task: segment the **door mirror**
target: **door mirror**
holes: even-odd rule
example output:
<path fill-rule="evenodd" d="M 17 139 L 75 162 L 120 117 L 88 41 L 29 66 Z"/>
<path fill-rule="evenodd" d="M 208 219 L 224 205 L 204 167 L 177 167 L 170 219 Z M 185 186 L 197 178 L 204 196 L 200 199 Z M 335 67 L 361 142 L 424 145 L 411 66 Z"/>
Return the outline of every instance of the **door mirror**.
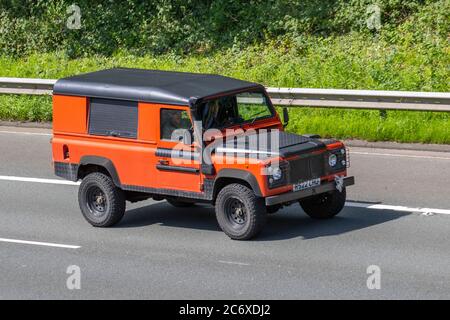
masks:
<path fill-rule="evenodd" d="M 186 145 L 191 145 L 193 142 L 193 137 L 191 131 L 187 129 L 176 129 L 172 132 L 171 139 L 169 140 L 181 142 Z"/>
<path fill-rule="evenodd" d="M 284 121 L 283 126 L 286 127 L 288 125 L 289 121 L 289 117 L 288 108 L 284 107 L 283 110 L 283 123 Z"/>
<path fill-rule="evenodd" d="M 193 134 L 191 130 L 185 129 L 184 132 L 183 137 L 183 141 L 182 139 L 183 144 L 187 145 L 191 145 L 192 144 L 194 140 L 193 138 Z"/>
<path fill-rule="evenodd" d="M 173 138 L 172 140 L 181 142 L 186 145 L 191 145 L 193 142 L 194 141 L 192 132 L 190 130 L 186 129 L 176 129 L 173 133 Z"/>

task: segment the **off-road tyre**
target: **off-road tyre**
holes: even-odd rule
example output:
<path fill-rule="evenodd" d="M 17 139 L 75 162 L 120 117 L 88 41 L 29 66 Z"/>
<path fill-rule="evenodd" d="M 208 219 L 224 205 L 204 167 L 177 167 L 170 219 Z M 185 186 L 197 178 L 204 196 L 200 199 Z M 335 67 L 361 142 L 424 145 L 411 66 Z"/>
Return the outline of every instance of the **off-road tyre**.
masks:
<path fill-rule="evenodd" d="M 217 221 L 220 227 L 231 239 L 238 240 L 248 240 L 258 235 L 265 225 L 266 219 L 266 208 L 263 199 L 256 196 L 252 190 L 246 186 L 237 183 L 233 183 L 226 186 L 218 193 L 215 204 L 215 208 Z"/>
<path fill-rule="evenodd" d="M 111 178 L 103 173 L 96 172 L 88 175 L 83 179 L 79 188 L 78 197 L 80 208 L 85 219 L 92 225 L 96 227 L 109 227 L 118 223 L 123 217 L 125 212 L 126 204 L 124 192 L 120 188 L 116 187 Z"/>
<path fill-rule="evenodd" d="M 301 200 L 299 202 L 302 208 L 308 216 L 314 219 L 329 219 L 335 216 L 344 208 L 346 199 L 346 192 L 345 188 L 340 192 L 337 190 Z"/>

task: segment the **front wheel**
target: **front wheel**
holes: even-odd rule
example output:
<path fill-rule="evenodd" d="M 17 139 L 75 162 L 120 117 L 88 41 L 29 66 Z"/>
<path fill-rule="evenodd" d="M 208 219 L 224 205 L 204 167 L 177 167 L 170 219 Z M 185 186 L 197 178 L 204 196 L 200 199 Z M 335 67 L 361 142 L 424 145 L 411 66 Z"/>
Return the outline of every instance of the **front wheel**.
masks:
<path fill-rule="evenodd" d="M 250 188 L 240 184 L 235 183 L 226 186 L 220 191 L 217 197 L 215 207 L 217 220 L 220 227 L 231 239 L 240 240 L 247 240 L 256 236 L 262 229 L 266 220 L 266 210 L 263 199 L 256 196 Z"/>
<path fill-rule="evenodd" d="M 125 197 L 123 191 L 119 188 L 115 186 L 111 178 L 103 173 L 96 172 L 88 175 L 84 178 L 80 186 L 78 196 L 80 208 L 85 219 L 92 225 L 96 227 L 109 227 L 119 222 L 122 218 L 125 212 Z"/>
<path fill-rule="evenodd" d="M 332 218 L 340 212 L 344 207 L 346 199 L 346 191 L 344 188 L 341 193 L 337 190 L 308 198 L 299 201 L 302 208 L 309 217 L 316 219 L 328 219 Z"/>

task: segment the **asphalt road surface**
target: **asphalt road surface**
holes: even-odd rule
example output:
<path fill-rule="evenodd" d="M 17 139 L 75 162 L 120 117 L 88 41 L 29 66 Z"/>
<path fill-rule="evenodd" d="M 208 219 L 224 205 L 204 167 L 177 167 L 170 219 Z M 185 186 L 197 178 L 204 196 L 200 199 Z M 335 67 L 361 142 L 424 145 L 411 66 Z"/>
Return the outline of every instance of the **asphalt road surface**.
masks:
<path fill-rule="evenodd" d="M 296 204 L 270 217 L 262 234 L 253 241 L 231 241 L 216 225 L 213 208 L 205 206 L 184 209 L 174 208 L 165 202 L 147 201 L 129 205 L 125 218 L 115 228 L 101 229 L 91 227 L 83 218 L 77 205 L 77 185 L 59 184 L 52 171 L 49 130 L 0 127 L 0 299 L 7 299 L 260 299 L 407 299 L 450 298 L 450 153 L 351 148 L 351 174 L 356 176 L 356 184 L 348 192 L 349 203 L 340 215 L 330 221 L 315 221 L 307 217 Z M 68 266 L 79 266 L 81 289 L 68 289 Z M 379 270 L 380 289 L 368 289 L 368 269 Z"/>

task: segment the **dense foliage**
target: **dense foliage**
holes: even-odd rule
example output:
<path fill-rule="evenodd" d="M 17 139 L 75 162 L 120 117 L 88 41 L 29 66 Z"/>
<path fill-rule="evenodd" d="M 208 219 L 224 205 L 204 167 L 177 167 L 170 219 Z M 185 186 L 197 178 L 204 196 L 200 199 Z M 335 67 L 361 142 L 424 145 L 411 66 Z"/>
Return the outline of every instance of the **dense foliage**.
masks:
<path fill-rule="evenodd" d="M 448 0 L 251 0 L 247 1 L 225 0 L 155 0 L 144 1 L 81 0 L 0 0 L 0 52 L 7 55 L 24 55 L 36 52 L 64 51 L 72 57 L 96 54 L 110 55 L 120 49 L 126 49 L 138 55 L 145 53 L 158 54 L 168 52 L 182 53 L 205 52 L 223 48 L 243 48 L 249 45 L 275 39 L 301 44 L 305 36 L 329 37 L 359 31 L 369 37 L 378 36 L 379 30 L 367 28 L 367 20 L 373 13 L 372 4 L 379 6 L 381 14 L 382 36 L 397 44 L 406 41 L 434 43 L 439 39 L 446 39 L 450 28 L 450 6 Z M 74 2 L 79 6 L 81 15 L 81 28 L 77 30 L 68 29 L 66 24 L 73 14 L 69 8 Z M 403 32 L 408 32 L 408 39 L 402 36 Z"/>
<path fill-rule="evenodd" d="M 450 91 L 450 0 L 253 0 L 245 1 L 223 0 L 150 0 L 146 1 L 66 0 L 0 0 L 0 76 L 21 77 L 54 78 L 116 66 L 123 66 L 156 69 L 217 73 L 262 83 L 268 86 L 431 91 Z M 301 133 L 307 132 L 343 138 L 360 138 L 370 140 L 393 140 L 403 142 L 423 142 L 450 143 L 450 113 L 387 112 L 387 117 L 380 117 L 378 111 L 367 111 L 296 108 L 291 110 L 291 121 L 288 129 Z M 45 97 L 0 95 L 0 119 L 28 121 L 51 121 L 51 98 Z M 67 28 L 67 22 L 74 15 L 70 7 L 75 2 L 81 10 L 81 28 L 77 30 Z M 373 23 L 377 8 L 380 9 L 380 26 Z"/>

